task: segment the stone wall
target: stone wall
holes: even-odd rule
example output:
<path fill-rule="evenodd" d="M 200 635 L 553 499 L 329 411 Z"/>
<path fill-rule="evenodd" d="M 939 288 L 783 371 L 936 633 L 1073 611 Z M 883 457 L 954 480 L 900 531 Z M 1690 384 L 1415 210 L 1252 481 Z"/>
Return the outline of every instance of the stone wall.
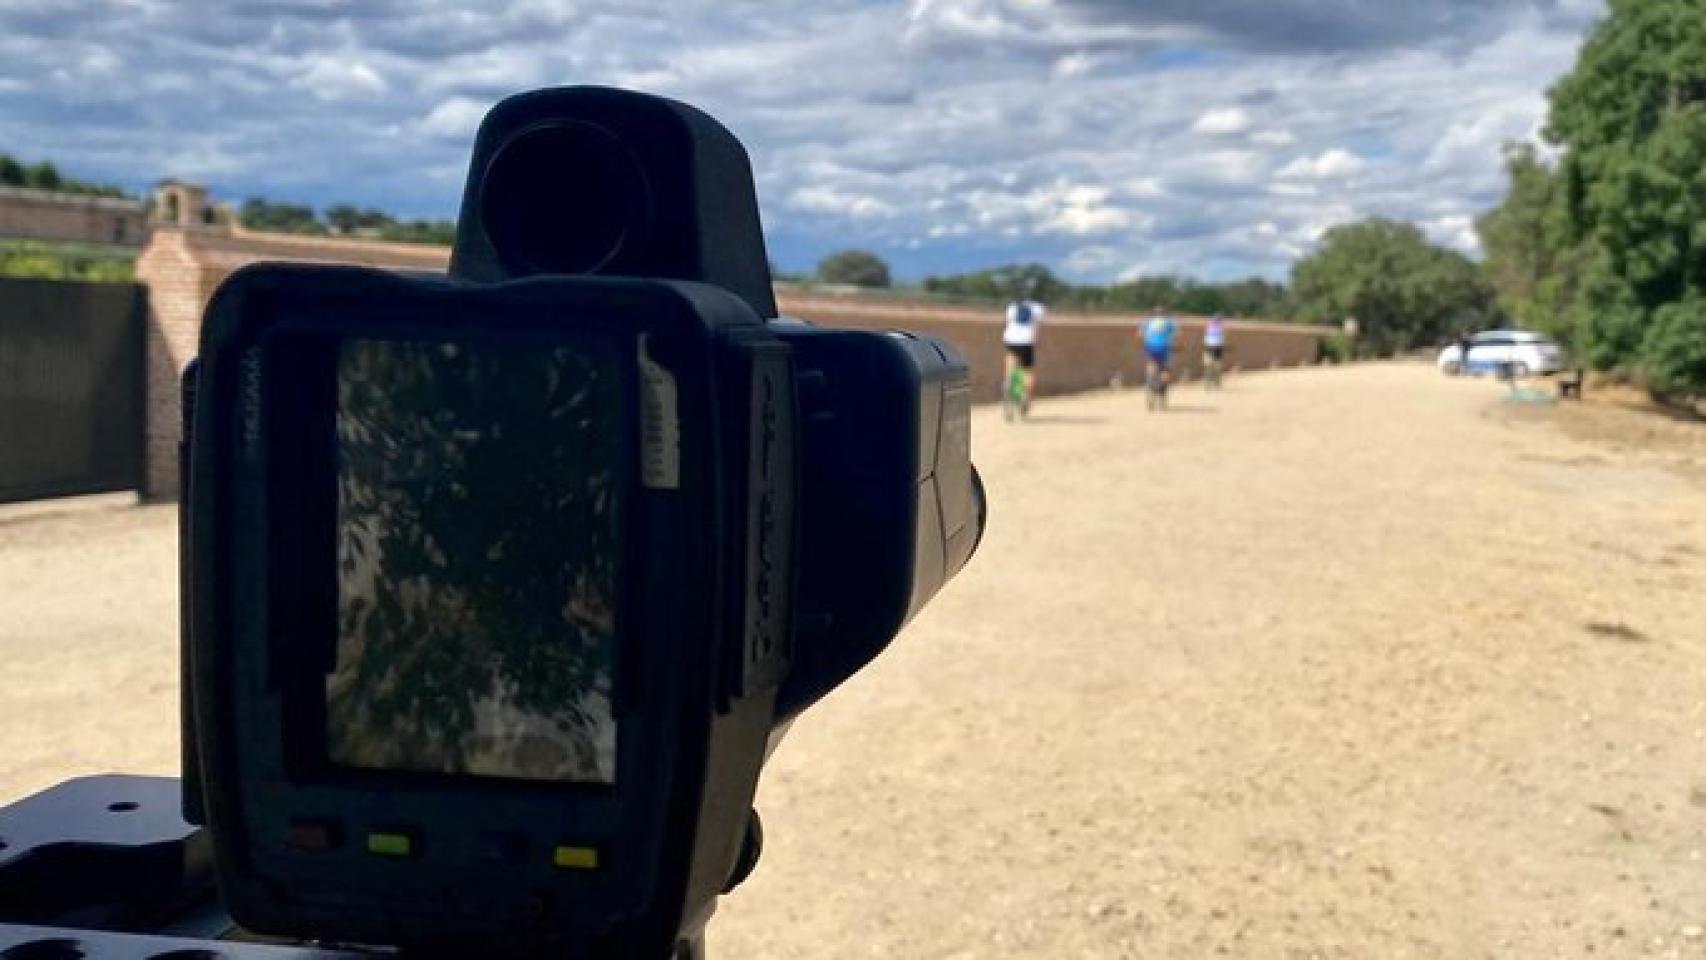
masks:
<path fill-rule="evenodd" d="M 120 198 L 92 197 L 26 188 L 0 187 L 0 238 L 137 247 L 143 244 L 146 231 L 146 207 L 139 201 Z"/>
<path fill-rule="evenodd" d="M 156 225 L 136 265 L 136 278 L 149 288 L 149 314 L 147 344 L 147 497 L 169 499 L 178 496 L 177 445 L 181 435 L 179 383 L 183 368 L 197 352 L 202 312 L 218 286 L 238 268 L 261 260 L 350 264 L 397 269 L 443 272 L 448 264 L 449 248 L 409 244 L 258 233 L 227 224 L 196 225 L 193 212 L 186 210 L 181 223 Z"/>
<path fill-rule="evenodd" d="M 821 295 L 779 288 L 781 313 L 827 326 L 873 329 L 897 328 L 940 336 L 954 343 L 972 366 L 974 399 L 988 403 L 999 399 L 1005 352 L 1001 342 L 1001 308 L 980 309 L 915 302 Z M 1037 351 L 1038 394 L 1044 397 L 1106 387 L 1117 378 L 1131 385 L 1143 382 L 1144 365 L 1136 334 L 1142 316 L 1087 315 L 1051 312 L 1040 329 Z M 1256 321 L 1228 321 L 1228 368 L 1249 370 L 1302 365 L 1317 361 L 1321 340 L 1334 332 L 1326 327 Z M 1204 317 L 1181 317 L 1177 352 L 1179 373 L 1188 378 L 1200 376 Z"/>
<path fill-rule="evenodd" d="M 186 214 L 180 223 L 155 225 L 149 244 L 137 262 L 137 279 L 149 287 L 148 372 L 148 497 L 173 498 L 179 492 L 176 448 L 180 435 L 179 380 L 183 367 L 196 352 L 202 311 L 217 286 L 240 266 L 263 260 L 357 264 L 366 266 L 442 272 L 448 264 L 448 248 L 382 242 L 255 233 L 227 224 L 197 224 Z M 823 325 L 860 329 L 905 329 L 944 337 L 957 345 L 972 367 L 975 399 L 986 401 L 998 399 L 1004 352 L 1000 339 L 1001 309 L 959 307 L 927 302 L 821 293 L 781 287 L 778 291 L 782 313 Z M 1051 314 L 1043 327 L 1038 348 L 1039 394 L 1054 395 L 1104 387 L 1117 377 L 1130 385 L 1142 382 L 1143 370 L 1135 333 L 1140 318 Z M 1235 320 L 1229 324 L 1229 365 L 1255 370 L 1314 362 L 1325 328 Z M 1182 318 L 1180 353 L 1184 375 L 1196 376 L 1200 360 L 1202 318 Z"/>

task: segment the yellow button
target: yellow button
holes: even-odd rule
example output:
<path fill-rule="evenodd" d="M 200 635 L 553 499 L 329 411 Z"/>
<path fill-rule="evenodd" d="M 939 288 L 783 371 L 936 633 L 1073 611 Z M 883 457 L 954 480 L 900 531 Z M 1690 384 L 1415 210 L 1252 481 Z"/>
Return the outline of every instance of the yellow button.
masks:
<path fill-rule="evenodd" d="M 599 867 L 599 856 L 597 848 L 589 847 L 561 845 L 554 849 L 553 863 L 557 867 L 567 869 L 592 870 Z"/>
<path fill-rule="evenodd" d="M 383 856 L 406 857 L 413 855 L 413 845 L 411 836 L 403 833 L 375 832 L 367 835 L 366 848 L 369 853 Z"/>

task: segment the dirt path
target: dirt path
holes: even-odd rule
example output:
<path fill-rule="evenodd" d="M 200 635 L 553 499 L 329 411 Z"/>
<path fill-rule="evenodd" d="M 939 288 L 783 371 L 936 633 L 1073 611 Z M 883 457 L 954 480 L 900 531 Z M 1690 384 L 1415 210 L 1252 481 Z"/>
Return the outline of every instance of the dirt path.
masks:
<path fill-rule="evenodd" d="M 1453 957 L 1706 955 L 1706 482 L 1706 445 L 1655 454 L 1572 437 L 1537 415 L 1507 416 L 1493 384 L 1445 380 L 1424 367 L 1371 366 L 1235 378 L 1219 396 L 1181 389 L 1172 414 L 1147 417 L 1136 393 L 1044 402 L 1033 425 L 1007 429 L 993 409 L 977 413 L 975 450 L 994 504 L 981 556 L 875 666 L 798 723 L 760 791 L 770 845 L 756 876 L 725 904 L 711 931 L 714 956 L 744 960 L 820 957 Z M 0 793 L 13 794 L 88 769 L 171 770 L 175 747 L 171 514 L 161 510 L 0 524 L 0 648 L 10 679 L 0 709 Z"/>

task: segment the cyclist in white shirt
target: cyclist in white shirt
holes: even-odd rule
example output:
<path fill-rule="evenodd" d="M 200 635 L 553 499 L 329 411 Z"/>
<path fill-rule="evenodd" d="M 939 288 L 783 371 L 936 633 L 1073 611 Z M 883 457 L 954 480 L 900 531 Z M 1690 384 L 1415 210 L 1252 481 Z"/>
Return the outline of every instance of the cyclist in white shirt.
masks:
<path fill-rule="evenodd" d="M 1045 306 L 1030 298 L 1018 298 L 1008 305 L 1005 316 L 1006 322 L 1003 335 L 1006 357 L 1003 380 L 1003 390 L 1011 382 L 1016 368 L 1022 371 L 1025 383 L 1024 399 L 1021 412 L 1027 413 L 1036 388 L 1035 353 L 1038 330 L 1046 314 Z"/>

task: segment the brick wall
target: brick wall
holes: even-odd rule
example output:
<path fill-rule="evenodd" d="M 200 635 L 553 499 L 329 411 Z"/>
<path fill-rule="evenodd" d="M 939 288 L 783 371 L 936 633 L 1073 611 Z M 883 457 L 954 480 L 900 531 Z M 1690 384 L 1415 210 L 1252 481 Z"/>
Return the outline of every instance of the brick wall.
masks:
<path fill-rule="evenodd" d="M 101 198 L 14 187 L 0 187 L 0 237 L 134 247 L 142 245 L 145 237 L 145 208 L 139 201 L 116 198 Z"/>
<path fill-rule="evenodd" d="M 261 260 L 348 263 L 397 269 L 444 271 L 449 249 L 416 245 L 255 233 L 227 226 L 158 225 L 137 264 L 137 278 L 149 287 L 148 374 L 148 496 L 174 498 L 178 490 L 176 447 L 180 434 L 178 377 L 196 350 L 202 311 L 218 284 L 242 265 Z M 989 402 L 999 397 L 1004 351 L 1000 341 L 1001 310 L 949 306 L 936 303 L 832 295 L 782 288 L 778 290 L 782 313 L 826 326 L 862 329 L 903 329 L 945 337 L 959 348 L 972 367 L 975 399 Z M 1139 318 L 1051 314 L 1043 327 L 1038 348 L 1039 394 L 1053 395 L 1106 387 L 1117 375 L 1133 385 L 1142 381 L 1142 359 L 1135 340 Z M 1247 370 L 1314 362 L 1325 328 L 1247 321 L 1229 322 L 1229 365 Z M 1180 356 L 1186 376 L 1198 375 L 1203 319 L 1181 319 Z"/>
<path fill-rule="evenodd" d="M 178 495 L 177 445 L 181 435 L 179 386 L 182 369 L 197 352 L 202 312 L 220 283 L 239 267 L 261 260 L 356 264 L 397 269 L 443 271 L 448 263 L 449 248 L 383 242 L 256 233 L 228 225 L 205 226 L 192 224 L 156 224 L 136 265 L 136 276 L 149 290 L 149 318 L 147 336 L 147 484 L 145 496 L 170 500 Z"/>
<path fill-rule="evenodd" d="M 827 326 L 873 329 L 897 328 L 940 336 L 955 344 L 972 367 L 974 399 L 989 402 L 999 399 L 1005 352 L 1001 342 L 1002 308 L 979 309 L 924 303 L 809 294 L 779 289 L 781 313 Z M 1117 376 L 1128 384 L 1142 384 L 1144 366 L 1136 335 L 1141 316 L 1088 315 L 1050 312 L 1039 333 L 1037 367 L 1039 395 L 1056 395 L 1106 387 Z M 1321 339 L 1334 331 L 1323 327 L 1255 321 L 1228 321 L 1228 366 L 1234 369 L 1265 369 L 1314 363 Z M 1192 379 L 1201 373 L 1201 347 L 1205 318 L 1182 317 L 1177 352 L 1181 374 Z"/>

